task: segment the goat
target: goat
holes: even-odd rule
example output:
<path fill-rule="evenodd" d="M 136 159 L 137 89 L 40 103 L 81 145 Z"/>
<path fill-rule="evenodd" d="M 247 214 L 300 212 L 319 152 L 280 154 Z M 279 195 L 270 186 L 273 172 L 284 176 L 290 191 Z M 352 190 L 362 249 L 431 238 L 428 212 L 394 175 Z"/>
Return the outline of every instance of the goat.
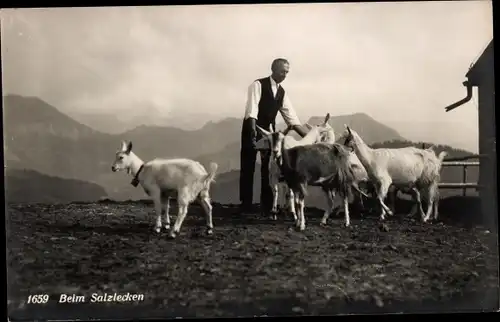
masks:
<path fill-rule="evenodd" d="M 283 146 L 285 149 L 289 149 L 293 147 L 323 142 L 328 143 L 334 143 L 335 135 L 333 128 L 328 123 L 331 114 L 327 113 L 324 120 L 320 125 L 312 126 L 306 123 L 306 126 L 310 129 L 306 136 L 299 140 L 287 135 L 290 129 L 289 127 L 283 132 L 281 132 L 283 136 Z M 285 181 L 281 173 L 279 164 L 280 160 L 274 158 L 270 158 L 269 167 L 270 184 L 273 192 L 273 202 L 271 219 L 276 220 L 277 218 L 277 209 L 279 193 L 278 188 L 280 183 Z M 273 136 L 278 132 L 269 132 L 258 126 L 256 127 L 264 137 L 257 142 L 256 147 L 259 150 L 269 149 L 269 142 L 275 141 Z M 294 195 L 292 190 L 285 187 L 287 191 L 286 197 L 289 210 L 293 214 L 295 221 L 297 218 L 294 203 Z"/>
<path fill-rule="evenodd" d="M 369 180 L 368 175 L 366 170 L 359 160 L 359 159 L 355 153 L 349 150 L 348 159 L 350 164 L 354 175 L 354 181 L 358 187 L 362 186 L 366 186 L 370 183 Z M 325 211 L 320 223 L 323 226 L 327 224 L 327 221 L 332 211 Z M 363 202 L 362 200 L 363 196 L 367 197 L 366 193 L 358 193 L 359 202 L 363 208 Z M 342 144 L 339 139 L 336 144 Z"/>
<path fill-rule="evenodd" d="M 441 151 L 438 155 L 435 151 L 432 146 L 424 150 L 427 154 L 424 154 L 424 178 L 427 178 L 425 183 L 428 187 L 428 189 L 422 189 L 421 194 L 423 199 L 427 201 L 427 211 L 425 217 L 423 218 L 423 222 L 427 222 L 430 218 L 432 211 L 434 214 L 434 220 L 438 219 L 439 190 L 440 174 L 442 167 L 443 159 L 449 154 L 445 151 Z M 416 205 L 414 205 L 409 215 L 414 215 L 417 210 Z"/>
<path fill-rule="evenodd" d="M 324 212 L 330 212 L 333 208 L 333 199 L 336 190 L 343 201 L 345 216 L 345 227 L 350 226 L 350 222 L 348 206 L 348 200 L 352 194 L 351 187 L 359 191 L 354 178 L 354 174 L 348 157 L 350 152 L 343 146 L 337 143 L 330 144 L 324 143 L 319 143 L 294 147 L 289 149 L 285 149 L 283 143 L 284 138 L 282 134 L 278 133 L 276 142 L 273 142 L 272 153 L 275 158 L 282 160 L 281 164 L 281 168 L 285 181 L 294 194 L 295 205 L 298 209 L 298 215 L 295 223 L 297 228 L 301 231 L 305 230 L 304 200 L 307 193 L 307 186 L 311 185 L 321 187 L 327 197 L 328 203 L 328 208 Z"/>
<path fill-rule="evenodd" d="M 162 210 L 165 210 L 165 230 L 170 229 L 170 220 L 169 211 L 171 198 L 176 197 L 178 205 L 178 214 L 173 228 L 170 233 L 170 238 L 175 238 L 179 231 L 188 211 L 188 206 L 195 200 L 199 201 L 206 215 L 207 234 L 213 234 L 212 209 L 209 192 L 211 183 L 214 182 L 218 166 L 215 162 L 211 162 L 209 173 L 199 162 L 189 159 L 183 158 L 167 159 L 157 158 L 145 163 L 132 151 L 132 142 L 122 142 L 122 148 L 116 152 L 115 160 L 111 168 L 113 172 L 124 170 L 135 178 L 130 182 L 135 188 L 140 184 L 147 195 L 152 198 L 157 216 L 156 224 L 154 230 L 159 234 L 161 230 L 161 218 Z"/>
<path fill-rule="evenodd" d="M 366 144 L 356 132 L 346 125 L 345 126 L 347 133 L 345 136 L 345 145 L 353 150 L 365 168 L 371 181 L 374 185 L 378 202 L 381 207 L 380 219 L 384 221 L 386 213 L 392 216 L 393 212 L 383 203 L 385 198 L 391 185 L 412 193 L 417 201 L 422 220 L 425 222 L 427 216 L 423 213 L 420 192 L 423 191 L 430 197 L 434 195 L 432 191 L 434 185 L 437 185 L 434 172 L 427 168 L 427 164 L 430 157 L 430 151 L 413 147 L 408 147 L 395 149 L 387 148 L 372 149 Z"/>

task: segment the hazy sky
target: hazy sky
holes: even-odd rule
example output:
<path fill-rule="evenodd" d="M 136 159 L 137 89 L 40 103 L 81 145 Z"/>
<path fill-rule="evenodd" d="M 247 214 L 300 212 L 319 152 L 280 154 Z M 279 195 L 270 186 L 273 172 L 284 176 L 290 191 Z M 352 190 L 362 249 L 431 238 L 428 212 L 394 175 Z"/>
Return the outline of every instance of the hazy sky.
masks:
<path fill-rule="evenodd" d="M 291 71 L 284 85 L 303 123 L 312 115 L 335 115 L 364 112 L 381 122 L 395 128 L 405 137 L 448 143 L 477 151 L 477 95 L 471 102 L 449 113 L 444 113 L 444 107 L 464 97 L 466 93 L 463 83 L 465 74 L 493 36 L 491 1 L 437 1 L 431 2 L 258 5 L 71 8 L 2 10 L 2 60 L 4 92 L 38 96 L 62 110 L 121 111 L 156 109 L 163 115 L 199 110 L 213 114 L 213 120 L 227 116 L 243 117 L 247 86 L 255 79 L 269 75 L 272 58 L 285 57 L 291 61 Z"/>

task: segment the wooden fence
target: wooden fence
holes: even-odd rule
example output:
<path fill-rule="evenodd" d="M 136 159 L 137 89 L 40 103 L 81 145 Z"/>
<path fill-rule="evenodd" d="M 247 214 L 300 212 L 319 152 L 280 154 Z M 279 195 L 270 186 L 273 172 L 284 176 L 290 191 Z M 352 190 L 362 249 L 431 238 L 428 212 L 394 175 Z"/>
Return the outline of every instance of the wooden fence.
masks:
<path fill-rule="evenodd" d="M 467 182 L 467 171 L 468 167 L 473 166 L 479 166 L 481 162 L 477 161 L 464 161 L 462 160 L 475 159 L 482 157 L 479 155 L 473 155 L 465 157 L 458 158 L 454 158 L 444 159 L 442 166 L 445 167 L 449 167 L 453 166 L 458 167 L 462 167 L 463 171 L 462 172 L 462 182 L 458 183 L 444 183 L 442 181 L 439 185 L 440 188 L 449 189 L 462 189 L 462 195 L 466 197 L 467 189 L 478 189 L 479 187 L 478 182 Z"/>
<path fill-rule="evenodd" d="M 449 167 L 453 166 L 458 167 L 462 167 L 462 182 L 458 183 L 445 183 L 441 182 L 439 185 L 440 188 L 447 189 L 462 189 L 462 195 L 466 197 L 467 189 L 474 189 L 478 190 L 479 186 L 477 182 L 467 182 L 467 171 L 468 167 L 473 166 L 479 166 L 481 162 L 477 161 L 465 161 L 472 159 L 479 159 L 485 156 L 477 154 L 463 157 L 449 158 L 444 158 L 442 166 L 445 167 Z M 422 148 L 425 149 L 426 148 L 425 144 L 422 144 Z"/>

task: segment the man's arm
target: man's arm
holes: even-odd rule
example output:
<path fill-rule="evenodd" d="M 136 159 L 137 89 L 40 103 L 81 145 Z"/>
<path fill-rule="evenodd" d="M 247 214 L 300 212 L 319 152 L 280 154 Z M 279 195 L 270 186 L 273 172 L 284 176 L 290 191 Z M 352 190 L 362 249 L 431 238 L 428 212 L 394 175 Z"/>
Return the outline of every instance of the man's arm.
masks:
<path fill-rule="evenodd" d="M 306 135 L 308 131 L 302 127 L 302 126 L 298 117 L 292 105 L 288 96 L 285 91 L 285 94 L 283 100 L 283 105 L 281 109 L 280 108 L 280 112 L 285 122 L 289 127 L 295 131 L 302 137 Z"/>
<path fill-rule="evenodd" d="M 244 119 L 251 118 L 255 120 L 257 119 L 258 111 L 258 105 L 261 94 L 261 87 L 260 82 L 256 81 L 255 81 L 248 87 L 247 98 L 246 106 L 245 110 L 245 114 Z"/>
<path fill-rule="evenodd" d="M 256 142 L 257 133 L 256 130 L 256 123 L 258 112 L 258 105 L 261 94 L 261 87 L 260 82 L 256 81 L 250 85 L 248 89 L 246 106 L 244 119 L 248 119 L 250 125 L 251 131 L 252 140 L 255 145 Z"/>

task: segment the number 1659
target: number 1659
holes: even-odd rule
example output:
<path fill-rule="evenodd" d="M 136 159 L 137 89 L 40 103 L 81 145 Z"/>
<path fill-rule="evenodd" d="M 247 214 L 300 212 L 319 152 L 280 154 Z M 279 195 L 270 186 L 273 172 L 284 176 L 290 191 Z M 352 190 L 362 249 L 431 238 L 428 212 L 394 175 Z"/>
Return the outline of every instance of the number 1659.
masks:
<path fill-rule="evenodd" d="M 49 295 L 47 294 L 44 294 L 40 295 L 29 295 L 28 298 L 27 303 L 30 304 L 42 304 L 47 303 L 49 299 Z"/>

